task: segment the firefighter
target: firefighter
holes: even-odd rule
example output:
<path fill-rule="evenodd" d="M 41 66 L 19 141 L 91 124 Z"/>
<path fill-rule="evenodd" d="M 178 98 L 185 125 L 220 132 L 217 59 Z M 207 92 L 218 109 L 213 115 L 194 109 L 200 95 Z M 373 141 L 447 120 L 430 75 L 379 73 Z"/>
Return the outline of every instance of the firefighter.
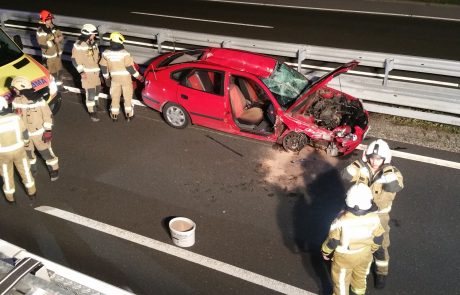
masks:
<path fill-rule="evenodd" d="M 42 10 L 40 13 L 40 19 L 36 34 L 38 43 L 42 51 L 42 57 L 45 62 L 46 66 L 55 79 L 57 86 L 61 88 L 63 83 L 62 83 L 60 75 L 61 75 L 62 65 L 61 57 L 63 49 L 63 35 L 61 31 L 54 25 L 53 20 L 54 16 L 50 12 L 46 10 Z"/>
<path fill-rule="evenodd" d="M 112 32 L 109 37 L 110 41 L 110 48 L 102 53 L 100 64 L 102 72 L 107 84 L 110 88 L 110 93 L 112 101 L 110 111 L 111 118 L 115 123 L 118 119 L 118 115 L 120 111 L 120 98 L 123 93 L 124 107 L 126 118 L 128 122 L 133 118 L 134 112 L 134 106 L 132 102 L 133 94 L 133 86 L 131 76 L 143 83 L 144 79 L 135 68 L 133 59 L 128 51 L 125 50 L 123 44 L 125 40 L 124 36 L 118 32 Z"/>
<path fill-rule="evenodd" d="M 18 115 L 8 112 L 8 104 L 4 97 L 0 96 L 0 162 L 1 168 L 0 173 L 3 179 L 3 189 L 5 197 L 9 204 L 16 204 L 14 196 L 15 191 L 14 170 L 14 166 L 15 166 L 20 175 L 28 195 L 31 200 L 35 199 L 36 195 L 36 190 L 34 178 L 31 173 L 24 145 L 30 144 L 27 130 L 23 122 Z"/>
<path fill-rule="evenodd" d="M 16 93 L 12 105 L 15 112 L 21 117 L 27 128 L 31 143 L 25 147 L 33 175 L 37 173 L 37 159 L 35 153 L 35 149 L 37 149 L 42 158 L 45 160 L 49 173 L 51 181 L 56 181 L 59 176 L 58 158 L 54 153 L 51 146 L 52 134 L 52 128 L 53 124 L 51 111 L 48 105 L 41 95 L 33 90 L 30 80 L 24 77 L 17 76 L 12 81 L 12 86 Z"/>
<path fill-rule="evenodd" d="M 385 287 L 389 264 L 389 253 L 388 249 L 390 245 L 389 230 L 390 212 L 392 208 L 392 204 L 397 193 L 403 189 L 403 177 L 401 173 L 395 166 L 391 165 L 391 151 L 387 143 L 381 139 L 371 142 L 363 154 L 361 159 L 355 161 L 343 170 L 342 175 L 344 180 L 354 183 L 363 183 L 369 186 L 373 194 L 374 201 L 378 208 L 378 213 L 382 225 L 385 231 L 383 245 L 383 257 L 375 257 L 376 274 L 375 287 L 382 290 Z"/>
<path fill-rule="evenodd" d="M 329 234 L 322 246 L 322 255 L 325 260 L 330 260 L 330 255 L 333 255 L 332 264 L 332 268 L 333 294 L 337 295 L 348 294 L 351 289 L 352 294 L 365 294 L 366 290 L 366 281 L 372 261 L 374 252 L 383 252 L 382 245 L 384 230 L 380 223 L 379 217 L 376 212 L 377 208 L 372 201 L 372 193 L 369 187 L 363 183 L 359 183 L 354 185 L 348 190 L 345 202 L 346 207 L 333 222 L 330 228 Z"/>
<path fill-rule="evenodd" d="M 86 103 L 87 109 L 90 115 L 90 119 L 94 122 L 100 121 L 97 115 L 98 99 L 101 92 L 101 86 L 99 62 L 100 56 L 98 46 L 95 39 L 98 32 L 96 27 L 91 24 L 84 24 L 81 30 L 81 34 L 76 42 L 74 43 L 72 53 L 72 62 L 77 71 L 80 73 L 82 86 L 85 90 L 86 98 Z"/>

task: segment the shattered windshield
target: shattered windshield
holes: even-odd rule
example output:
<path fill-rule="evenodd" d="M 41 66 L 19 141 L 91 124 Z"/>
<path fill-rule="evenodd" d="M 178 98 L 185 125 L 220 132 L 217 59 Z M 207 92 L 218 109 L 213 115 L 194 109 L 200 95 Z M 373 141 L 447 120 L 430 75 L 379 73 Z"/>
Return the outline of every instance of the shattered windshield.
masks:
<path fill-rule="evenodd" d="M 310 82 L 300 73 L 283 63 L 278 63 L 275 70 L 269 78 L 265 78 L 261 79 L 263 83 L 267 86 L 274 96 L 280 105 L 285 108 L 293 104 L 304 91 Z"/>
<path fill-rule="evenodd" d="M 4 32 L 5 31 L 0 30 L 0 66 L 2 66 L 7 64 L 21 57 L 23 53 L 21 51 L 16 45 Z"/>

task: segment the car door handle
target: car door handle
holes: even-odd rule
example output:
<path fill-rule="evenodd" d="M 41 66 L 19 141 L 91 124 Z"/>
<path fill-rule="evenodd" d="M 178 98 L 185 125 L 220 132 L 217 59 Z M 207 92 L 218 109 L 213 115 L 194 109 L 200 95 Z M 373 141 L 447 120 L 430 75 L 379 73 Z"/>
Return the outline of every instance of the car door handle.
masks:
<path fill-rule="evenodd" d="M 181 98 L 184 99 L 188 99 L 188 96 L 184 94 L 181 94 Z"/>

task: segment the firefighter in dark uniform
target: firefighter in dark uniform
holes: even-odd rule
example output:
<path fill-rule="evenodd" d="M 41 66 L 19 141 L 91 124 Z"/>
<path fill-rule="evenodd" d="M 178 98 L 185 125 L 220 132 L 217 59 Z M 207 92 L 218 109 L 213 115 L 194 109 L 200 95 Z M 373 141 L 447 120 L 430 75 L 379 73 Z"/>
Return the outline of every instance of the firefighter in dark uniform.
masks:
<path fill-rule="evenodd" d="M 372 261 L 374 252 L 383 252 L 382 245 L 384 230 L 380 223 L 379 217 L 376 212 L 377 208 L 372 201 L 372 194 L 369 187 L 361 182 L 352 186 L 349 190 L 345 201 L 346 207 L 333 222 L 330 228 L 329 234 L 322 246 L 322 252 L 324 260 L 330 260 L 330 255 L 333 255 L 332 267 L 333 295 L 348 295 L 351 288 L 351 293 L 359 295 L 366 293 L 366 281 Z"/>
<path fill-rule="evenodd" d="M 385 231 L 383 244 L 382 245 L 384 250 L 381 256 L 375 255 L 376 276 L 375 287 L 380 290 L 385 287 L 389 264 L 389 253 L 390 239 L 389 234 L 390 228 L 389 224 L 391 211 L 393 202 L 397 193 L 403 189 L 403 177 L 401 173 L 395 166 L 391 165 L 391 151 L 387 143 L 382 138 L 372 142 L 363 153 L 362 159 L 355 161 L 343 170 L 342 175 L 344 180 L 354 183 L 363 183 L 369 186 L 372 192 L 374 201 L 378 208 L 377 212 L 383 227 Z"/>

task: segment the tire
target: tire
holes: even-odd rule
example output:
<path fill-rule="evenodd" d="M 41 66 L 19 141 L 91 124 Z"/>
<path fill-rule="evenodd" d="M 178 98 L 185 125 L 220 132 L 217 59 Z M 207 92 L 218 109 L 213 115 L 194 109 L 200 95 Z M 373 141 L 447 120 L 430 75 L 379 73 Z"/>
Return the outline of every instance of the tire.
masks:
<path fill-rule="evenodd" d="M 293 132 L 289 132 L 283 139 L 283 148 L 287 151 L 297 152 L 301 150 L 308 142 L 308 139 L 306 135 L 302 133 Z"/>
<path fill-rule="evenodd" d="M 163 117 L 167 124 L 174 128 L 179 129 L 183 129 L 187 127 L 190 123 L 190 118 L 187 112 L 184 108 L 176 104 L 172 103 L 167 103 L 163 108 L 163 112 L 162 110 Z"/>
<path fill-rule="evenodd" d="M 50 108 L 53 115 L 56 115 L 60 108 L 62 103 L 62 98 L 59 94 L 58 96 L 53 99 L 53 100 L 49 105 Z"/>

